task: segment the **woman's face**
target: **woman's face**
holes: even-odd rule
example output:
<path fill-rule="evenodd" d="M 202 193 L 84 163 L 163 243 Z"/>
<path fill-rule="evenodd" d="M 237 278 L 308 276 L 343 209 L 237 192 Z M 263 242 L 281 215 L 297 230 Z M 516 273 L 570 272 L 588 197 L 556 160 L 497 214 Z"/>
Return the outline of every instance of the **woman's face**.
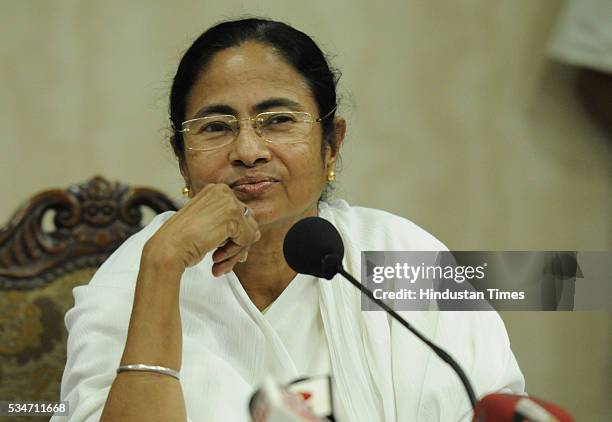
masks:
<path fill-rule="evenodd" d="M 262 229 L 279 224 L 291 222 L 308 215 L 316 215 L 318 199 L 326 182 L 327 171 L 332 169 L 337 155 L 328 150 L 322 158 L 321 153 L 322 132 L 320 123 L 314 123 L 309 137 L 303 142 L 291 144 L 271 144 L 260 137 L 248 121 L 241 121 L 238 137 L 229 145 L 210 151 L 199 151 L 185 150 L 186 166 L 182 171 L 194 195 L 209 183 L 223 183 L 229 185 L 239 200 L 251 208 Z M 283 110 L 306 111 L 315 119 L 319 117 L 315 100 L 305 80 L 296 70 L 277 55 L 271 47 L 256 42 L 248 42 L 240 46 L 227 49 L 217 53 L 196 81 L 188 97 L 186 107 L 186 119 L 210 115 L 231 114 L 241 120 L 262 112 Z M 344 136 L 344 119 L 340 121 L 339 132 Z"/>

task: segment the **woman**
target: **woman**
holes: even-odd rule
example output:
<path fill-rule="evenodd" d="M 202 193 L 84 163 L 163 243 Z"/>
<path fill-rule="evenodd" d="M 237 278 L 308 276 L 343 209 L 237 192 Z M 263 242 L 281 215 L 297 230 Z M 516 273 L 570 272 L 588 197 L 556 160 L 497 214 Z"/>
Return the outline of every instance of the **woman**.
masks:
<path fill-rule="evenodd" d="M 99 270 L 88 286 L 75 288 L 75 306 L 66 316 L 69 355 L 62 383 L 62 399 L 70 401 L 71 420 L 247 421 L 247 399 L 268 374 L 285 383 L 302 375 L 333 374 L 338 421 L 457 420 L 470 410 L 458 378 L 411 334 L 379 312 L 360 312 L 360 293 L 342 280 L 323 281 L 294 273 L 284 260 L 282 250 L 283 237 L 294 223 L 307 216 L 319 215 L 336 225 L 346 244 L 345 268 L 358 274 L 360 250 L 446 250 L 440 242 L 409 221 L 381 211 L 352 207 L 342 200 L 330 203 L 320 200 L 327 184 L 334 180 L 336 163 L 346 128 L 346 120 L 336 116 L 336 79 L 320 50 L 308 36 L 284 24 L 268 20 L 248 19 L 218 24 L 200 36 L 182 58 L 170 94 L 170 117 L 175 131 L 172 142 L 190 200 L 179 212 L 159 215 L 145 229 L 128 240 Z M 466 369 L 479 394 L 504 388 L 522 392 L 523 380 L 510 349 L 503 324 L 495 313 L 460 314 L 426 312 L 406 314 L 414 325 L 451 352 Z M 133 365 L 148 365 L 143 372 Z"/>

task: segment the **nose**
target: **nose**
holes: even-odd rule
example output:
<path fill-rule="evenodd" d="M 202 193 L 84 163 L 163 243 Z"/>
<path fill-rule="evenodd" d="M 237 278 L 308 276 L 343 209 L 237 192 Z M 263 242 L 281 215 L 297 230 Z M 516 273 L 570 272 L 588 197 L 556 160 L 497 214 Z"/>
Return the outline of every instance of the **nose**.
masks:
<path fill-rule="evenodd" d="M 240 121 L 240 126 L 238 135 L 233 143 L 233 147 L 229 155 L 230 162 L 234 165 L 251 167 L 268 162 L 271 157 L 271 153 L 265 140 L 258 135 L 252 122 L 248 120 Z"/>

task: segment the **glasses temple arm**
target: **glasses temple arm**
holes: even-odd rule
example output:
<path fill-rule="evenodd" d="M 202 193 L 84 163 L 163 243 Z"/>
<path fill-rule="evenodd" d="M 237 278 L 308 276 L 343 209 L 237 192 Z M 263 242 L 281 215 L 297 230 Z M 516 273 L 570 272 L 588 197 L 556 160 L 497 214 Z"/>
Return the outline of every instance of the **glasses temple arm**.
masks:
<path fill-rule="evenodd" d="M 314 121 L 319 122 L 324 120 L 333 114 L 336 110 L 338 106 L 336 104 L 327 114 L 322 117 L 319 118 Z"/>

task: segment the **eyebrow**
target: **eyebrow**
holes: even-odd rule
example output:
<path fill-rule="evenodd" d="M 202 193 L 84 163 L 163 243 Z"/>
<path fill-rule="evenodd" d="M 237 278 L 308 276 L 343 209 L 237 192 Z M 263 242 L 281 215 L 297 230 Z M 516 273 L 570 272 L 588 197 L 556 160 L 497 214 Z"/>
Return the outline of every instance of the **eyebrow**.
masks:
<path fill-rule="evenodd" d="M 299 103 L 284 97 L 279 97 L 277 98 L 272 98 L 259 103 L 254 107 L 254 111 L 258 112 L 262 112 L 268 109 L 276 107 L 287 107 L 291 109 L 303 110 L 303 107 Z"/>
<path fill-rule="evenodd" d="M 252 109 L 257 113 L 262 112 L 275 107 L 286 107 L 292 110 L 303 110 L 303 106 L 299 103 L 284 97 L 278 97 L 265 100 L 255 105 Z M 233 107 L 225 104 L 212 104 L 202 108 L 194 115 L 193 119 L 204 117 L 209 115 L 220 114 L 236 115 L 239 114 Z"/>

